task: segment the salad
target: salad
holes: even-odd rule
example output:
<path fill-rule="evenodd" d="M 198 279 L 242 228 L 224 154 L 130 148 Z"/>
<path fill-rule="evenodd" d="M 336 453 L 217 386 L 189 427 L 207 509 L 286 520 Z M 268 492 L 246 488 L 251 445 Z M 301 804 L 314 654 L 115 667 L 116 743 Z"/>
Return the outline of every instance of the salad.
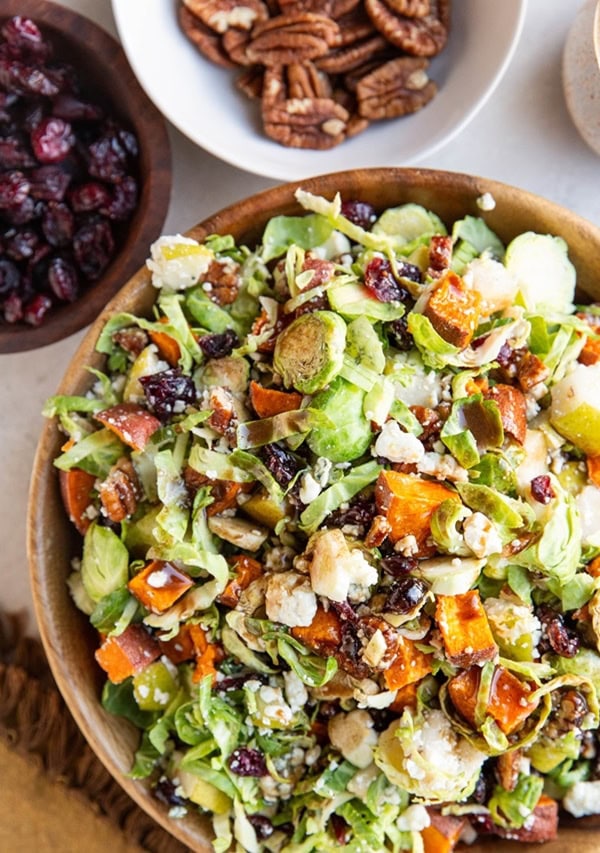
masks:
<path fill-rule="evenodd" d="M 211 815 L 215 851 L 259 851 L 447 851 L 486 835 L 534 842 L 555 838 L 560 807 L 576 817 L 600 812 L 599 707 L 600 669 L 600 307 L 574 305 L 576 273 L 561 237 L 527 232 L 505 246 L 481 216 L 466 216 L 448 228 L 435 213 L 411 202 L 379 212 L 360 200 L 330 200 L 297 190 L 304 215 L 272 217 L 256 246 L 237 245 L 232 236 L 212 234 L 202 243 L 181 235 L 160 237 L 147 263 L 157 292 L 152 317 L 117 313 L 103 327 L 96 348 L 107 357 L 104 371 L 93 369 L 87 395 L 51 397 L 44 410 L 67 435 L 56 464 L 66 511 L 84 540 L 68 581 L 72 598 L 98 632 L 97 662 L 106 674 L 102 705 L 140 727 L 140 742 L 129 774 L 147 782 L 175 820 L 197 811 Z"/>

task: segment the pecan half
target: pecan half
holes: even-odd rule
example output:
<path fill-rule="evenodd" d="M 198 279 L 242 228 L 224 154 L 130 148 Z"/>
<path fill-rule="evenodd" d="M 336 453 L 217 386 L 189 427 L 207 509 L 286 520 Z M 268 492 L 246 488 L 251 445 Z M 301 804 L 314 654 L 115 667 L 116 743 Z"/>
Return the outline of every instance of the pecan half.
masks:
<path fill-rule="evenodd" d="M 279 0 L 278 4 L 281 12 L 286 15 L 296 14 L 306 12 L 314 13 L 328 17 L 332 17 L 333 0 Z"/>
<path fill-rule="evenodd" d="M 375 26 L 392 44 L 411 55 L 431 57 L 439 53 L 445 46 L 448 35 L 448 14 L 449 0 L 432 0 L 430 13 L 423 17 L 410 17 L 397 13 L 391 6 L 388 0 L 365 0 L 365 7 Z"/>
<path fill-rule="evenodd" d="M 285 65 L 294 62 L 303 62 L 325 55 L 328 51 L 339 40 L 339 28 L 337 24 L 325 16 L 311 13 L 290 15 L 280 15 L 258 24 L 253 28 L 251 40 L 246 50 L 246 56 L 251 63 L 257 63 L 269 66 Z"/>
<path fill-rule="evenodd" d="M 246 55 L 246 49 L 250 41 L 250 34 L 246 31 L 230 28 L 222 35 L 222 46 L 227 55 L 233 63 L 243 66 L 249 66 L 252 64 Z"/>
<path fill-rule="evenodd" d="M 183 4 L 178 11 L 179 24 L 185 35 L 205 57 L 221 67 L 229 68 L 235 67 L 235 63 L 230 59 L 223 47 L 221 37 L 205 24 Z"/>
<path fill-rule="evenodd" d="M 330 51 L 327 55 L 316 60 L 317 67 L 330 74 L 344 74 L 354 69 L 375 56 L 384 52 L 387 45 L 386 39 L 380 34 L 374 34 L 369 37 Z"/>
<path fill-rule="evenodd" d="M 131 461 L 124 456 L 111 468 L 107 477 L 98 487 L 100 500 L 105 514 L 111 522 L 118 523 L 131 516 L 135 512 L 140 496 L 140 490 L 138 478 Z"/>
<path fill-rule="evenodd" d="M 249 66 L 236 78 L 236 87 L 248 97 L 252 100 L 259 99 L 263 96 L 264 69 L 260 66 Z"/>
<path fill-rule="evenodd" d="M 387 0 L 389 6 L 399 14 L 410 17 L 423 17 L 429 14 L 431 10 L 431 4 L 430 0 Z"/>
<path fill-rule="evenodd" d="M 397 117 L 416 112 L 428 103 L 436 93 L 438 87 L 426 75 L 427 60 L 414 57 L 401 57 L 390 61 L 361 79 L 357 84 L 356 91 L 358 102 L 358 111 L 361 116 L 371 119 L 376 119 Z"/>
<path fill-rule="evenodd" d="M 345 109 L 330 98 L 303 98 L 301 99 L 288 99 L 282 104 L 277 103 L 267 108 L 263 113 L 264 128 L 267 135 L 276 141 L 291 147 L 306 148 L 323 150 L 331 148 L 343 141 L 349 116 Z"/>
<path fill-rule="evenodd" d="M 328 76 L 320 71 L 311 61 L 304 63 L 294 63 L 289 65 L 286 70 L 287 76 L 287 84 L 288 96 L 293 99 L 312 98 L 327 98 L 331 97 L 331 85 Z"/>
<path fill-rule="evenodd" d="M 250 31 L 257 22 L 266 20 L 269 15 L 267 6 L 260 0 L 182 0 L 190 12 L 202 21 L 205 25 L 218 33 L 224 33 L 231 28 Z"/>

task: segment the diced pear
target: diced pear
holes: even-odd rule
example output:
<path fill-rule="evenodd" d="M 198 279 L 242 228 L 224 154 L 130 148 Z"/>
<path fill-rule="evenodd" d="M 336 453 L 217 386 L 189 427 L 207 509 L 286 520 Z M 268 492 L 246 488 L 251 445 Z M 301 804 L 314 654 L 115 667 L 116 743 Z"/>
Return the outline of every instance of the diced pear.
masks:
<path fill-rule="evenodd" d="M 600 456 L 600 363 L 588 366 L 579 365 L 569 374 L 553 386 L 551 393 L 550 421 L 553 427 L 565 438 L 589 456 Z"/>
<path fill-rule="evenodd" d="M 243 503 L 242 510 L 248 515 L 255 520 L 269 528 L 274 529 L 278 522 L 282 520 L 285 516 L 285 508 L 284 504 L 276 501 L 264 490 L 261 489 L 253 494 L 248 500 Z"/>
<path fill-rule="evenodd" d="M 134 361 L 128 374 L 126 383 L 123 390 L 123 399 L 125 402 L 144 403 L 146 399 L 143 388 L 140 382 L 140 378 L 151 375 L 166 369 L 169 365 L 160 359 L 157 348 L 155 344 L 150 344 L 144 348 Z"/>
<path fill-rule="evenodd" d="M 230 798 L 223 792 L 200 777 L 188 771 L 180 769 L 177 774 L 186 797 L 207 811 L 217 814 L 223 814 L 229 811 L 232 804 Z"/>

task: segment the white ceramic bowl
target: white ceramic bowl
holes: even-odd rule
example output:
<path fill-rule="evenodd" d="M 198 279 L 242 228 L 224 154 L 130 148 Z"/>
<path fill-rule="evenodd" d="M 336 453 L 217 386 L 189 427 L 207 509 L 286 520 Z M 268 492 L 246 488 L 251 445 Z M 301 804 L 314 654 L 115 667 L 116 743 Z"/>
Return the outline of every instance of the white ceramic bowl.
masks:
<path fill-rule="evenodd" d="M 262 131 L 258 106 L 234 87 L 235 72 L 217 67 L 202 56 L 180 30 L 176 14 L 177 0 L 111 0 L 120 38 L 131 65 L 143 88 L 167 118 L 192 141 L 221 159 L 247 171 L 282 180 L 290 180 L 342 169 L 416 164 L 448 141 L 464 127 L 484 104 L 500 80 L 514 52 L 523 22 L 526 0 L 503 0 L 499 2 L 482 2 L 478 0 L 453 0 L 450 38 L 444 51 L 431 62 L 430 76 L 438 83 L 439 92 L 427 106 L 416 114 L 392 121 L 375 122 L 364 132 L 327 152 L 283 147 L 267 138 Z"/>

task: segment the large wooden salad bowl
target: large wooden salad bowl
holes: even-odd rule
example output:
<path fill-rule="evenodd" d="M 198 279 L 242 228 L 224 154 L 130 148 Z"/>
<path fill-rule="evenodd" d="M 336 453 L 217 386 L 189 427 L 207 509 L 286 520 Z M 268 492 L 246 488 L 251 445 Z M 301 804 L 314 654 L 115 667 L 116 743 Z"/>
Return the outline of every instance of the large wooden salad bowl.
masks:
<path fill-rule="evenodd" d="M 78 538 L 64 511 L 53 461 L 59 451 L 61 437 L 54 421 L 45 424 L 40 440 L 32 474 L 28 521 L 28 550 L 37 621 L 52 671 L 69 708 L 93 750 L 130 796 L 153 818 L 193 851 L 212 850 L 209 823 L 190 815 L 179 821 L 168 818 L 168 808 L 156 800 L 144 784 L 127 777 L 138 734 L 129 724 L 106 713 L 100 705 L 101 674 L 93 658 L 95 639 L 86 618 L 73 604 L 66 583 L 71 558 L 78 553 Z M 233 234 L 237 240 L 251 244 L 260 234 L 267 220 L 275 215 L 301 212 L 293 196 L 297 186 L 330 199 L 338 190 L 344 199 L 362 199 L 380 209 L 406 202 L 417 202 L 431 209 L 449 223 L 466 214 L 483 215 L 476 199 L 489 192 L 495 200 L 495 208 L 483 214 L 490 227 L 505 241 L 522 232 L 530 230 L 563 236 L 569 247 L 569 255 L 576 268 L 582 300 L 600 300 L 600 280 L 598 262 L 600 255 L 600 230 L 570 211 L 533 194 L 483 178 L 448 172 L 396 168 L 364 170 L 331 174 L 272 188 L 222 210 L 192 228 L 188 235 L 201 240 L 209 233 Z M 142 269 L 129 280 L 96 319 L 81 344 L 61 382 L 58 394 L 83 394 L 93 381 L 84 366 L 102 367 L 103 357 L 93 350 L 103 324 L 116 312 L 127 311 L 139 314 L 149 312 L 155 296 L 147 269 Z M 474 853 L 486 850 L 502 851 L 543 849 L 550 853 L 572 850 L 588 853 L 600 849 L 600 828 L 561 827 L 558 840 L 541 848 L 536 845 L 519 845 L 491 838 L 468 848 Z"/>

